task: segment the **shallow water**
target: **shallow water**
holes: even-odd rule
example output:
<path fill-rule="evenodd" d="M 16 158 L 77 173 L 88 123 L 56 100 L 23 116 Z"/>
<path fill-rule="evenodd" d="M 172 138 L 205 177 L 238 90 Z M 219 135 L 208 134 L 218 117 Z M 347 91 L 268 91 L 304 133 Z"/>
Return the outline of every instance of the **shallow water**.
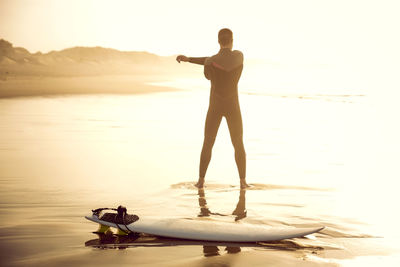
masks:
<path fill-rule="evenodd" d="M 248 162 L 248 182 L 253 186 L 241 195 L 238 186 L 238 177 L 226 123 L 221 124 L 208 173 L 203 197 L 193 185 L 196 178 L 208 97 L 206 92 L 195 91 L 123 96 L 113 95 L 67 96 L 0 99 L 0 249 L 2 265 L 115 265 L 149 264 L 168 265 L 194 265 L 223 264 L 231 266 L 271 264 L 285 266 L 291 265 L 364 266 L 378 262 L 388 266 L 399 261 L 397 239 L 400 235 L 396 225 L 397 181 L 398 176 L 387 144 L 393 144 L 385 124 L 379 106 L 366 96 L 354 95 L 313 95 L 271 96 L 256 94 L 241 94 L 241 101 L 245 131 L 244 136 Z M 206 216 L 213 220 L 236 221 L 239 215 L 231 215 L 238 206 L 246 208 L 239 219 L 254 224 L 302 226 L 325 225 L 324 231 L 306 238 L 263 244 L 244 244 L 239 248 L 231 244 L 212 244 L 187 241 L 147 238 L 136 240 L 109 240 L 104 243 L 91 233 L 97 227 L 83 218 L 91 209 L 101 207 L 114 207 L 120 204 L 127 206 L 129 211 L 144 216 L 174 217 L 195 219 Z"/>

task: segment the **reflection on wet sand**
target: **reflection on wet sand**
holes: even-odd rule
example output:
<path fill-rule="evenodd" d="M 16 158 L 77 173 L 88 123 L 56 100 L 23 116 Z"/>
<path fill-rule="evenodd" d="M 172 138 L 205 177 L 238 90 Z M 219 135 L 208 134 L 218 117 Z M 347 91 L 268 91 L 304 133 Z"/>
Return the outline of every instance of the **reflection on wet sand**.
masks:
<path fill-rule="evenodd" d="M 208 258 L 216 256 L 222 256 L 228 254 L 236 254 L 241 252 L 243 248 L 268 250 L 291 251 L 298 251 L 304 253 L 311 253 L 315 254 L 326 249 L 331 249 L 320 244 L 316 245 L 311 245 L 306 242 L 301 241 L 285 240 L 265 242 L 228 242 L 202 241 L 181 239 L 169 238 L 144 234 L 120 236 L 113 234 L 111 231 L 106 233 L 96 233 L 99 238 L 89 240 L 85 242 L 85 246 L 101 249 L 122 249 L 143 247 L 141 248 L 168 247 L 183 247 L 194 246 L 198 247 L 202 246 L 202 253 L 204 257 Z M 237 204 L 232 203 L 233 210 L 231 214 L 226 214 L 217 212 L 207 205 L 206 192 L 205 188 L 199 188 L 197 194 L 200 211 L 196 217 L 204 217 L 223 216 L 230 220 L 237 222 L 247 217 L 246 200 L 246 189 L 237 190 L 239 194 Z"/>
<path fill-rule="evenodd" d="M 241 252 L 241 246 L 250 247 L 266 247 L 255 243 L 239 243 L 203 241 L 197 241 L 176 239 L 151 236 L 145 234 L 120 236 L 115 235 L 111 231 L 104 233 L 92 232 L 98 236 L 98 239 L 87 240 L 84 245 L 104 249 L 125 249 L 129 247 L 155 247 L 178 246 L 199 245 L 203 245 L 203 253 L 205 257 L 217 256 L 220 255 L 218 246 L 226 246 L 225 251 L 229 254 L 233 254 Z M 234 221 L 241 220 L 247 216 L 245 198 L 246 190 L 242 188 L 239 192 L 239 199 L 235 209 L 233 210 L 232 215 L 235 215 Z M 209 217 L 210 215 L 225 216 L 229 215 L 213 212 L 211 212 L 207 205 L 204 188 L 200 188 L 198 191 L 198 201 L 200 209 L 199 217 Z"/>
<path fill-rule="evenodd" d="M 246 189 L 241 189 L 240 191 L 239 200 L 237 204 L 235 209 L 233 210 L 232 215 L 236 215 L 235 220 L 236 221 L 240 220 L 246 217 L 247 215 L 245 199 Z M 207 217 L 211 215 L 218 215 L 227 216 L 219 213 L 214 213 L 210 211 L 207 205 L 204 188 L 198 188 L 198 197 L 199 195 L 198 201 L 200 209 L 200 213 L 197 217 Z M 218 256 L 220 255 L 218 247 L 216 246 L 203 245 L 203 253 L 205 257 Z M 233 254 L 241 252 L 240 246 L 227 246 L 225 249 L 228 253 Z"/>
<path fill-rule="evenodd" d="M 125 236 L 120 236 L 112 234 L 95 233 L 99 238 L 89 240 L 85 242 L 85 246 L 93 247 L 101 249 L 122 249 L 138 247 L 159 247 L 182 246 L 203 246 L 203 253 L 210 253 L 213 251 L 219 251 L 219 249 L 214 249 L 225 245 L 227 253 L 235 253 L 240 252 L 240 247 L 247 247 L 270 248 L 280 249 L 279 245 L 277 245 L 280 241 L 276 242 L 256 243 L 245 242 L 241 243 L 229 242 L 203 241 L 179 239 L 170 238 L 153 236 L 142 234 L 138 236 L 127 235 Z M 299 245 L 295 246 L 295 242 L 288 241 L 283 244 L 293 243 L 291 246 L 299 249 L 306 248 Z"/>
<path fill-rule="evenodd" d="M 315 246 L 303 244 L 290 240 L 251 243 L 247 242 L 240 243 L 226 242 L 204 241 L 177 239 L 153 236 L 146 235 L 142 234 L 138 236 L 126 235 L 128 236 L 121 236 L 110 234 L 95 233 L 99 238 L 89 240 L 85 242 L 85 246 L 101 249 L 121 249 L 143 247 L 168 247 L 181 246 L 179 247 L 188 246 L 203 246 L 203 254 L 207 257 L 220 255 L 218 247 L 226 247 L 225 251 L 230 254 L 241 252 L 241 248 L 255 248 L 272 250 L 293 251 L 299 250 L 315 252 L 315 251 L 324 250 L 325 248 L 321 246 Z"/>
<path fill-rule="evenodd" d="M 200 214 L 199 212 L 198 217 L 208 217 L 211 215 L 227 216 L 229 215 L 219 213 L 217 212 L 211 212 L 207 205 L 204 188 L 199 188 L 198 191 L 198 201 L 200 209 Z M 241 189 L 240 191 L 239 200 L 236 207 L 232 213 L 232 215 L 236 215 L 235 220 L 236 221 L 237 221 L 246 217 L 247 215 L 245 200 L 246 189 Z"/>
<path fill-rule="evenodd" d="M 202 250 L 204 257 L 222 256 L 221 247 L 225 247 L 224 251 L 228 254 L 233 254 L 240 253 L 243 247 L 252 248 L 258 248 L 290 251 L 301 250 L 305 250 L 313 252 L 323 250 L 324 248 L 320 246 L 312 246 L 298 243 L 290 240 L 286 240 L 266 242 L 260 242 L 256 243 L 246 242 L 241 243 L 233 242 L 198 241 L 194 240 L 177 239 L 161 237 L 144 234 L 119 236 L 114 234 L 111 232 L 101 233 L 93 232 L 98 235 L 98 239 L 92 239 L 85 242 L 85 246 L 93 247 L 101 249 L 123 249 L 137 247 L 160 247 L 183 246 L 203 246 Z M 223 216 L 229 216 L 229 215 L 211 211 L 207 204 L 205 188 L 202 188 L 198 190 L 198 201 L 200 212 L 197 216 L 200 217 Z M 247 217 L 246 202 L 246 190 L 239 190 L 239 198 L 235 208 L 231 214 L 236 216 L 233 219 L 235 222 Z"/>

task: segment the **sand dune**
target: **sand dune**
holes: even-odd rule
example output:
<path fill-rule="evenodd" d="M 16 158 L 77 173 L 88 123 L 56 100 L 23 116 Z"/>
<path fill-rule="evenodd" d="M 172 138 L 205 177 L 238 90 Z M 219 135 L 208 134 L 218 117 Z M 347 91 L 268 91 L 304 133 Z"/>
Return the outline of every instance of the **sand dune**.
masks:
<path fill-rule="evenodd" d="M 67 76 L 74 75 L 110 74 L 117 70 L 121 73 L 136 73 L 138 66 L 148 72 L 162 72 L 168 66 L 176 65 L 174 60 L 174 56 L 164 57 L 146 52 L 130 51 L 126 52 L 108 48 L 98 47 L 77 47 L 69 48 L 59 51 L 53 51 L 46 53 L 36 52 L 38 53 L 30 53 L 27 49 L 19 47 L 15 47 L 8 41 L 0 39 L 0 68 L 3 72 L 8 71 L 10 75 L 27 75 L 42 74 Z"/>
<path fill-rule="evenodd" d="M 164 57 L 146 52 L 128 51 L 121 51 L 109 48 L 95 47 L 77 47 L 69 48 L 59 51 L 53 51 L 46 53 L 31 53 L 22 47 L 14 47 L 10 42 L 0 39 L 0 97 L 27 96 L 36 95 L 88 93 L 145 93 L 159 91 L 171 90 L 171 88 L 147 85 L 147 83 L 168 79 L 176 75 L 194 75 L 199 72 L 199 66 L 177 64 L 174 56 Z"/>

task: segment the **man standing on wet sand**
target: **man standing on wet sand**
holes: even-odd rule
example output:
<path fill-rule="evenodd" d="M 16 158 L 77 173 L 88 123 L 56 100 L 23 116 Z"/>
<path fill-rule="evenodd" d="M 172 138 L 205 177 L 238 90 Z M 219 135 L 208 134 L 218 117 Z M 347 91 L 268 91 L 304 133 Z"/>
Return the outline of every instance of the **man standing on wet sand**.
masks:
<path fill-rule="evenodd" d="M 237 50 L 232 51 L 233 45 L 233 34 L 230 29 L 224 28 L 219 31 L 218 36 L 218 41 L 220 45 L 220 49 L 218 53 L 211 57 L 187 57 L 183 55 L 179 55 L 176 59 L 180 64 L 181 61 L 204 65 L 204 74 L 207 79 L 211 81 L 210 102 L 205 124 L 204 140 L 201 154 L 199 172 L 199 179 L 196 185 L 199 188 L 203 187 L 206 172 L 211 158 L 212 150 L 221 120 L 223 116 L 226 118 L 231 138 L 235 151 L 235 159 L 240 178 L 240 185 L 242 189 L 248 187 L 246 180 L 246 156 L 243 141 L 243 130 L 241 113 L 239 103 L 237 86 L 243 69 L 243 53 Z"/>

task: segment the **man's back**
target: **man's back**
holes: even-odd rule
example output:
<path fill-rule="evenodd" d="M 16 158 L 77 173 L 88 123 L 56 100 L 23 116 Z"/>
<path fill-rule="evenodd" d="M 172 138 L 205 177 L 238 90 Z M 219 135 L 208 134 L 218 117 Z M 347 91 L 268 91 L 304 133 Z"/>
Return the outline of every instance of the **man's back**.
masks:
<path fill-rule="evenodd" d="M 221 97 L 229 97 L 237 94 L 237 85 L 241 75 L 243 67 L 243 53 L 237 50 L 232 51 L 232 50 L 225 48 L 221 48 L 219 53 L 213 56 L 206 59 L 204 65 L 204 73 L 205 77 L 211 81 L 211 87 L 212 93 L 217 95 Z"/>

